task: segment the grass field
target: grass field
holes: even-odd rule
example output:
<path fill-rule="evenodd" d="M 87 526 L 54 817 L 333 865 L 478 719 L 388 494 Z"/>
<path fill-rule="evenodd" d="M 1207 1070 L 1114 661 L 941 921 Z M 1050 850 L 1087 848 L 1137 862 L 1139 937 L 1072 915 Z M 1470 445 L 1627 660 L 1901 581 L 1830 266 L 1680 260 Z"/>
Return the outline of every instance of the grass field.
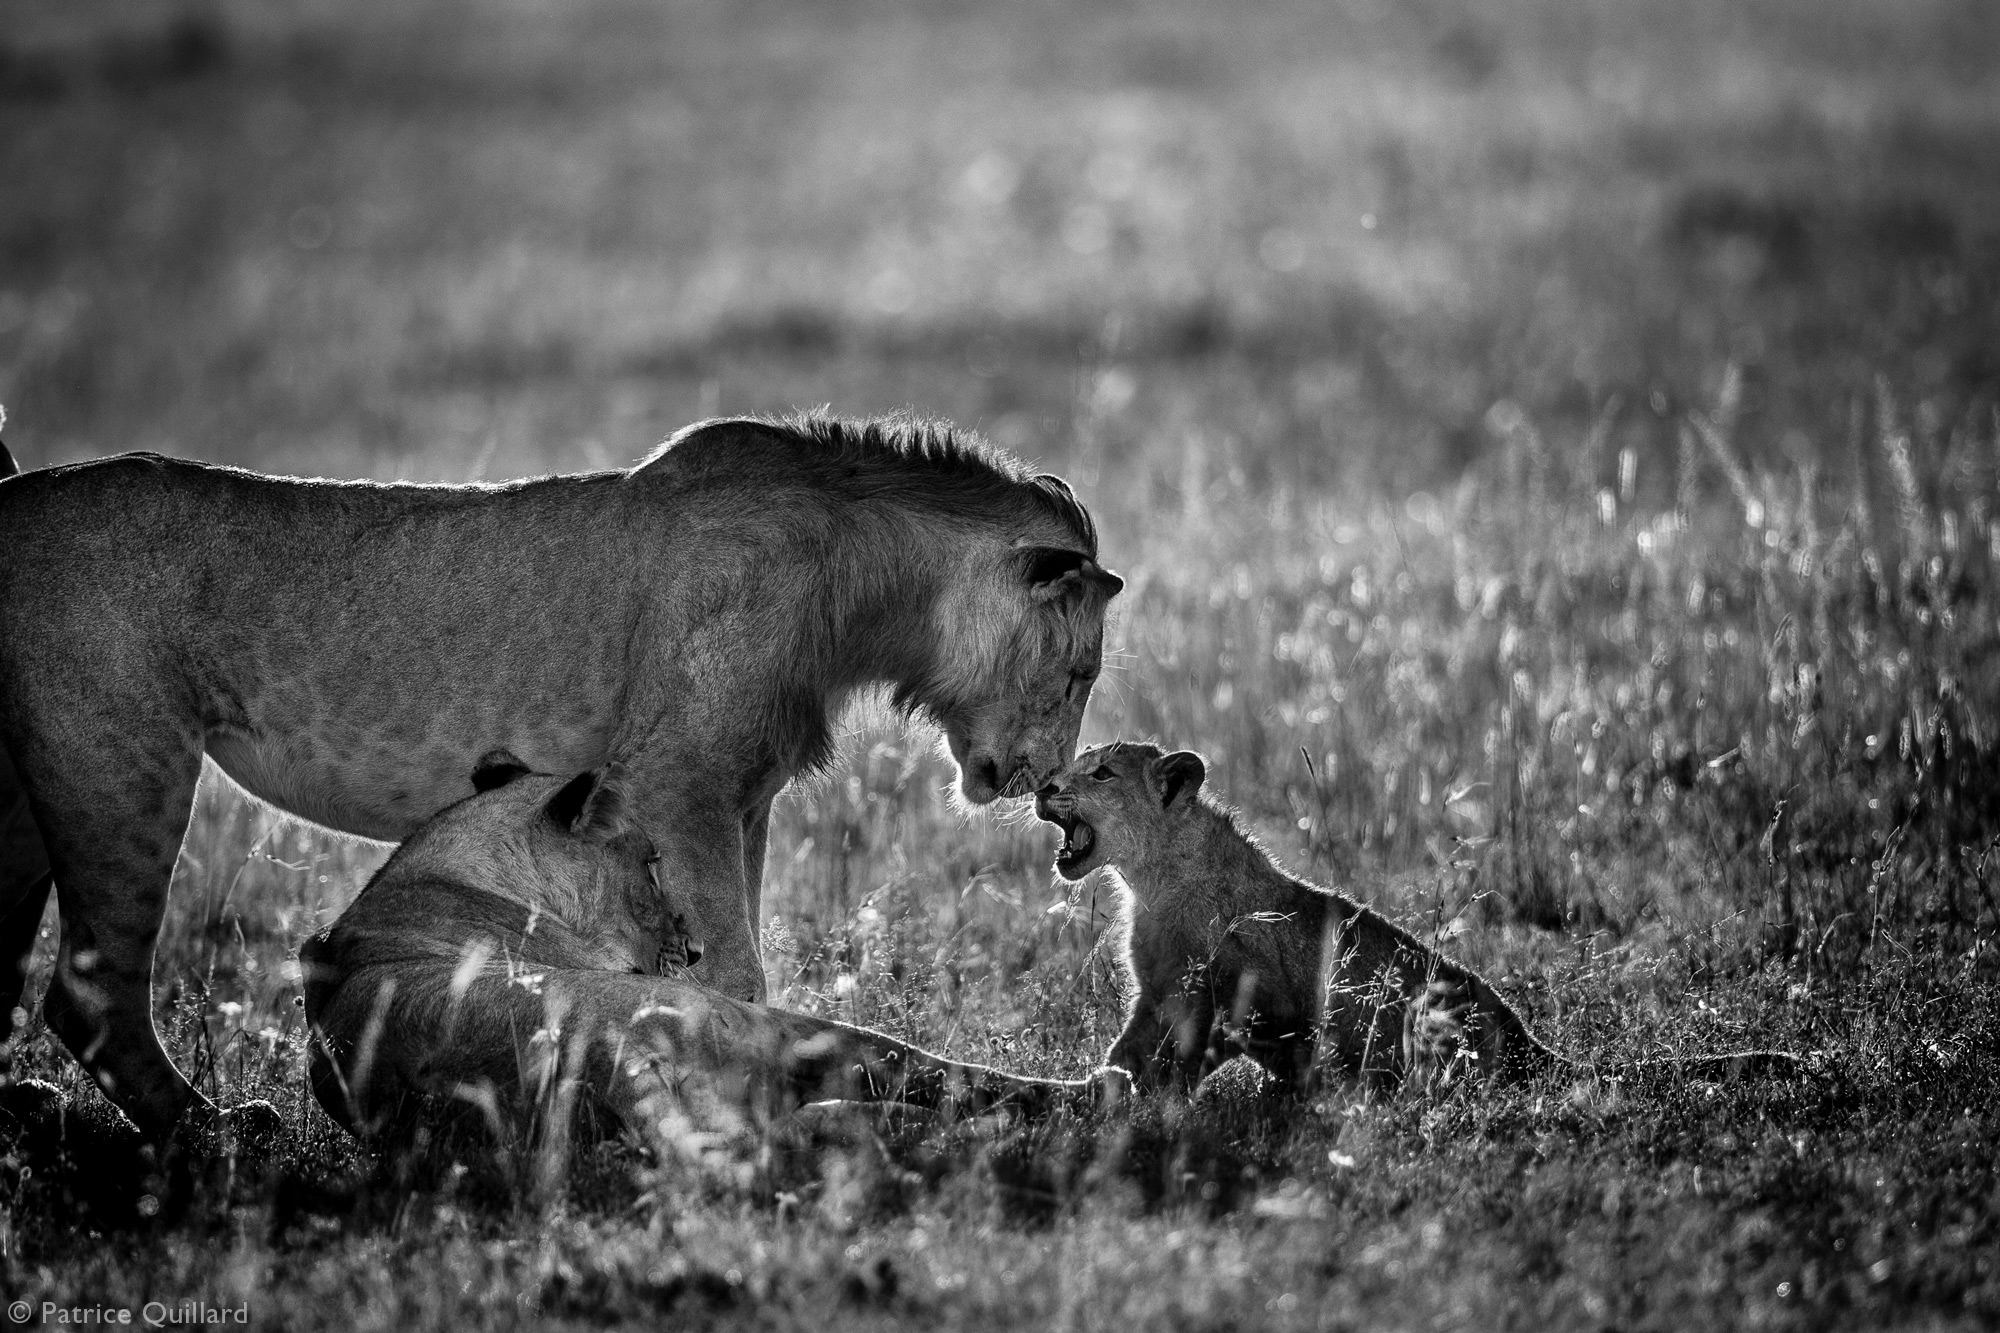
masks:
<path fill-rule="evenodd" d="M 123 4 L 28 0 L 0 28 L 0 393 L 26 467 L 137 447 L 306 474 L 463 479 L 626 463 L 697 415 L 811 406 L 946 415 L 1067 475 L 1100 519 L 1107 562 L 1128 579 L 1086 740 L 1148 734 L 1207 754 L 1212 782 L 1290 866 L 1364 897 L 1488 974 L 1559 1050 L 1605 1058 L 1771 1046 L 1819 1053 L 1802 1086 L 1569 1084 L 1380 1101 L 1145 1103 L 1125 1121 L 1001 1129 L 770 1164 L 748 1181 L 690 1180 L 605 1148 L 552 1210 L 466 1183 L 335 1207 L 300 1184 L 356 1164 L 305 1092 L 294 952 L 380 858 L 204 785 L 161 950 L 161 1000 L 177 1051 L 222 1102 L 269 1095 L 294 1127 L 282 1172 L 216 1178 L 183 1219 L 134 1227 L 63 1172 L 0 1156 L 0 1293 L 35 1303 L 245 1306 L 260 1327 L 400 1328 L 637 1322 L 790 1327 L 1375 1328 L 1992 1327 L 2000 1302 L 2000 13 L 1975 0 L 1196 4 L 570 3 Z M 960 816 L 930 734 L 859 709 L 832 774 L 782 797 L 770 857 L 766 964 L 782 1004 L 865 1021 L 956 1055 L 1070 1077 L 1090 1069 L 1121 1021 L 1101 884 L 1065 898 L 1047 869 L 1055 838 L 1023 812 Z M 76 1087 L 74 1067 L 34 1023 L 14 1067 Z"/>

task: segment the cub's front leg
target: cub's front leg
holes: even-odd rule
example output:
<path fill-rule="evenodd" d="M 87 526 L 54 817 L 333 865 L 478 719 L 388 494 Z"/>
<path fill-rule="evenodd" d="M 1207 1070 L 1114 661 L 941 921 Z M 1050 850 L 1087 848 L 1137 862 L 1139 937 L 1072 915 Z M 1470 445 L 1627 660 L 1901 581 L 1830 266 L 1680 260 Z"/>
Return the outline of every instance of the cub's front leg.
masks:
<path fill-rule="evenodd" d="M 1143 988 L 1126 1026 L 1106 1056 L 1105 1066 L 1125 1070 L 1139 1089 L 1147 1092 L 1164 1085 L 1186 1090 L 1199 1082 L 1208 1053 L 1209 1038 L 1214 1019 L 1214 1004 L 1205 987 L 1191 981 L 1159 996 L 1149 996 Z"/>
<path fill-rule="evenodd" d="M 1105 1069 L 1123 1071 L 1139 1089 L 1150 1090 L 1156 1086 L 1155 1067 L 1165 1029 L 1159 1017 L 1158 1003 L 1142 995 L 1134 1007 L 1122 1032 L 1104 1058 Z"/>

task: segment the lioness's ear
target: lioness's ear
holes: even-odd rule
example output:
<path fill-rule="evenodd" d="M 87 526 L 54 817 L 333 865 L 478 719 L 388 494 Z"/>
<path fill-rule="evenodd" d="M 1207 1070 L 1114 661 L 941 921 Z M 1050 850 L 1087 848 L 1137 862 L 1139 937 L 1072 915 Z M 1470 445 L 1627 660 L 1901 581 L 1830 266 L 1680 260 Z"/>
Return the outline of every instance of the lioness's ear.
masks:
<path fill-rule="evenodd" d="M 1189 751 L 1179 751 L 1164 755 L 1150 763 L 1147 770 L 1150 784 L 1158 795 L 1162 808 L 1170 807 L 1181 795 L 1192 798 L 1199 790 L 1205 778 L 1205 763 L 1199 755 Z"/>
<path fill-rule="evenodd" d="M 625 797 L 621 771 L 616 764 L 583 773 L 567 782 L 549 801 L 546 810 L 552 820 L 574 836 L 608 838 L 624 830 Z"/>
<path fill-rule="evenodd" d="M 476 762 L 471 777 L 476 792 L 482 793 L 499 788 L 532 771 L 529 766 L 507 749 L 496 748 L 481 756 Z"/>
<path fill-rule="evenodd" d="M 1031 596 L 1039 600 L 1050 600 L 1079 591 L 1088 584 L 1099 588 L 1107 599 L 1123 589 L 1123 581 L 1084 553 L 1070 549 L 1054 547 L 1024 547 L 1017 552 L 1024 580 L 1029 586 Z"/>

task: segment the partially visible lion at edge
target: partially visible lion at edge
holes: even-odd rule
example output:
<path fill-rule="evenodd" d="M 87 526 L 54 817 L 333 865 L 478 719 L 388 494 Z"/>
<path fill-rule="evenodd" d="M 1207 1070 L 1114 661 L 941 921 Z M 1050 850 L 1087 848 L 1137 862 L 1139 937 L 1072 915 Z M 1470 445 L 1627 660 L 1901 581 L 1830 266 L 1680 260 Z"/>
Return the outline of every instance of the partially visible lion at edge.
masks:
<path fill-rule="evenodd" d="M 314 1034 L 312 1091 L 331 1117 L 355 1134 L 397 1141 L 440 1110 L 469 1102 L 484 1109 L 504 1138 L 560 1144 L 607 1113 L 666 1160 L 702 1156 L 813 1102 L 892 1100 L 946 1113 L 978 1114 L 1006 1105 L 1033 1113 L 1087 1098 L 1088 1083 L 1026 1079 L 939 1058 L 872 1030 L 735 1000 L 674 973 L 700 951 L 688 935 L 683 896 L 655 882 L 653 845 L 630 821 L 630 785 L 616 766 L 567 778 L 532 773 L 516 757 L 498 750 L 482 759 L 472 778 L 478 792 L 420 827 L 391 857 L 340 917 L 301 948 L 306 1014 Z"/>
<path fill-rule="evenodd" d="M 828 762 L 832 720 L 856 691 L 886 684 L 896 705 L 941 726 L 969 804 L 1032 792 L 1069 760 L 1098 669 L 1107 603 L 1123 585 L 1098 563 L 1095 524 L 1067 486 L 941 424 L 808 418 L 697 423 L 629 470 L 470 485 L 307 481 L 136 453 L 0 479 L 0 750 L 0 819 L 29 814 L 40 838 L 0 838 L 0 1039 L 6 1038 L 49 884 L 56 886 L 63 930 L 44 1009 L 50 1027 L 152 1139 L 217 1113 L 167 1058 L 153 1025 L 150 985 L 154 945 L 204 753 L 254 796 L 333 830 L 393 842 L 468 792 L 473 760 L 497 743 L 540 771 L 581 772 L 615 761 L 629 777 L 632 823 L 658 846 L 661 880 L 686 893 L 708 949 L 698 975 L 729 995 L 760 1002 L 766 993 L 756 938 L 769 808 L 786 781 Z"/>

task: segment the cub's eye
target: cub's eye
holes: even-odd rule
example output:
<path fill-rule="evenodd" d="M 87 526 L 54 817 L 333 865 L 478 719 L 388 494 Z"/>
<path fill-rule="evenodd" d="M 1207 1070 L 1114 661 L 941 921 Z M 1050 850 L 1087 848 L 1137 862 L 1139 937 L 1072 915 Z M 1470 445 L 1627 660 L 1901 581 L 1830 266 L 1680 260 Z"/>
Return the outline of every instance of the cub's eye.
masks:
<path fill-rule="evenodd" d="M 1093 781 L 1102 782 L 1113 780 L 1118 776 L 1110 766 L 1099 766 L 1089 775 Z"/>

